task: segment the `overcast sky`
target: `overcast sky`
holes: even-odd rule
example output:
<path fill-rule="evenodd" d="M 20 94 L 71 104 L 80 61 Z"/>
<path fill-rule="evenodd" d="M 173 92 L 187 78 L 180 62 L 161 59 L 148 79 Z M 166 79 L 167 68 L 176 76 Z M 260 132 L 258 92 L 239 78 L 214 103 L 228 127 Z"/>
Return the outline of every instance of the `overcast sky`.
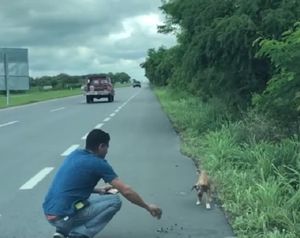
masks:
<path fill-rule="evenodd" d="M 126 72 L 133 78 L 144 80 L 144 72 L 138 65 L 145 60 L 148 48 L 156 48 L 162 45 L 168 47 L 175 44 L 174 36 L 157 33 L 157 25 L 162 24 L 164 18 L 158 8 L 161 4 L 161 0 L 34 0 L 0 0 L 0 48 L 14 47 L 19 48 L 29 48 L 29 60 L 30 76 L 35 77 L 46 75 L 56 75 L 60 73 L 65 73 L 71 75 L 79 75 L 93 73 Z"/>

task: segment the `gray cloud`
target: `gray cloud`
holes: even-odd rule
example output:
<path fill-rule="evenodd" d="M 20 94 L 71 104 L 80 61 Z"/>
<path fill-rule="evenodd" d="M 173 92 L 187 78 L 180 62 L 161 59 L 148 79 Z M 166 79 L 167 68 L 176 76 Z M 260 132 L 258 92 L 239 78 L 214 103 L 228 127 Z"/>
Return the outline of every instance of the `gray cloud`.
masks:
<path fill-rule="evenodd" d="M 123 71 L 133 73 L 132 77 L 142 77 L 143 73 L 139 67 L 145 56 L 148 48 L 174 44 L 174 37 L 155 33 L 156 21 L 160 13 L 158 8 L 161 4 L 160 0 L 66 0 L 62 1 L 58 0 L 47 1 L 43 0 L 14 0 L 0 0 L 0 30 L 1 34 L 0 41 L 0 47 L 25 47 L 29 49 L 30 71 L 32 76 L 63 73 L 74 74 L 81 74 L 99 72 L 116 72 Z"/>

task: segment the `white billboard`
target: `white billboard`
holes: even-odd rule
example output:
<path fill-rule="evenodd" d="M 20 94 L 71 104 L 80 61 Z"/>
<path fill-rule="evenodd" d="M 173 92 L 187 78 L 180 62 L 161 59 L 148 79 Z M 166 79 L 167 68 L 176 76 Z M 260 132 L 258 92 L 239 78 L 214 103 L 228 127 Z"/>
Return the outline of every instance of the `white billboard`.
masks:
<path fill-rule="evenodd" d="M 28 55 L 28 49 L 18 48 L 0 48 L 0 90 L 29 90 L 29 76 Z M 6 86 L 6 81 L 8 85 L 8 89 Z"/>

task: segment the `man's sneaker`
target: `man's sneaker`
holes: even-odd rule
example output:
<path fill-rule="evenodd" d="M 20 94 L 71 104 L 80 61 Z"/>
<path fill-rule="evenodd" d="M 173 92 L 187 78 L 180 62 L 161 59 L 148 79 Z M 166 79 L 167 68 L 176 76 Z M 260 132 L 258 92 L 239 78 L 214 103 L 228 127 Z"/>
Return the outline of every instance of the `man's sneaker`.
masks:
<path fill-rule="evenodd" d="M 65 237 L 62 233 L 58 232 L 56 232 L 53 234 L 53 238 L 66 238 L 66 235 Z"/>

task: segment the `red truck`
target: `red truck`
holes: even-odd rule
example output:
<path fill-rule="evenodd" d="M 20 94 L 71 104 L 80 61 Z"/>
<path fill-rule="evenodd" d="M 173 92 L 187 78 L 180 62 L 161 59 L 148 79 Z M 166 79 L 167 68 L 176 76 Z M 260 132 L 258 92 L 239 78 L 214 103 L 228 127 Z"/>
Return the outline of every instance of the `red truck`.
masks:
<path fill-rule="evenodd" d="M 84 87 L 84 92 L 86 99 L 86 103 L 91 103 L 96 99 L 107 98 L 109 103 L 114 101 L 114 99 L 115 93 L 113 85 L 110 78 L 106 75 L 93 75 L 95 76 L 91 76 L 87 77 L 86 84 Z"/>

